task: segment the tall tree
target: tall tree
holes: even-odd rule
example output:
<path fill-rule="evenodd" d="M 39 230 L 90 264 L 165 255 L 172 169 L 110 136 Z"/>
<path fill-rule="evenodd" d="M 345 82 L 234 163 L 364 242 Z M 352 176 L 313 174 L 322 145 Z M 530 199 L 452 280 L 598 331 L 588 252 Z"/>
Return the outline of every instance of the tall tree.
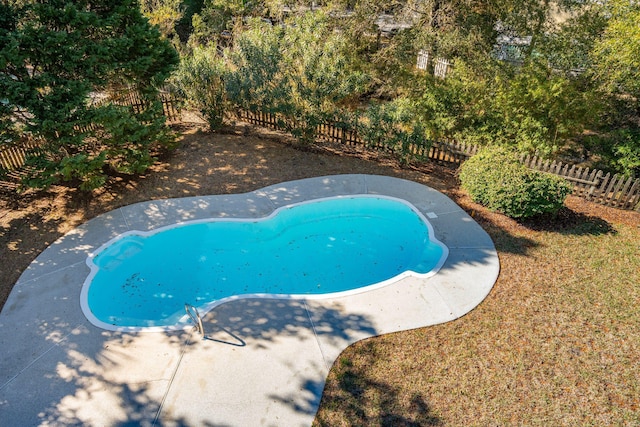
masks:
<path fill-rule="evenodd" d="M 609 91 L 626 93 L 640 100 L 640 4 L 636 1 L 611 0 L 603 5 L 605 12 L 610 18 L 601 36 L 597 39 L 593 51 L 593 56 L 599 78 Z"/>
<path fill-rule="evenodd" d="M 610 0 L 602 5 L 605 15 L 609 17 L 601 36 L 597 38 L 590 56 L 593 62 L 593 74 L 603 93 L 608 96 L 611 102 L 606 119 L 601 122 L 609 124 L 610 129 L 606 138 L 600 141 L 605 147 L 600 147 L 609 158 L 615 169 L 628 175 L 640 176 L 640 8 L 640 4 L 636 1 Z"/>
<path fill-rule="evenodd" d="M 42 148 L 27 158 L 33 174 L 28 180 L 29 185 L 43 187 L 62 181 L 72 181 L 84 189 L 97 188 L 105 182 L 109 170 L 125 173 L 140 173 L 153 163 L 152 150 L 159 144 L 171 144 L 172 138 L 165 125 L 157 95 L 158 88 L 177 64 L 179 57 L 168 41 L 141 15 L 139 4 L 134 0 L 84 0 L 72 2 L 64 0 L 22 1 L 4 0 L 0 6 L 0 92 L 3 98 L 0 113 L 0 132 L 14 140 L 18 135 L 30 135 L 42 141 Z M 127 87 L 139 93 L 146 103 L 139 113 L 109 102 L 96 105 L 91 102 L 92 95 L 109 91 L 121 87 Z M 7 137 L 0 144 L 12 143 Z"/>

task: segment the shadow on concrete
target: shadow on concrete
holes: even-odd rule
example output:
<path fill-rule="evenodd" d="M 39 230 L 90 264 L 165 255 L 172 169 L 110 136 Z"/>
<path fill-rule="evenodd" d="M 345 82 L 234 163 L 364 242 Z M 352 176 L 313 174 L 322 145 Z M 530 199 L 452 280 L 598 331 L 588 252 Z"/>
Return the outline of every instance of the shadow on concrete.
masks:
<path fill-rule="evenodd" d="M 69 333 L 70 326 L 65 322 L 59 331 L 45 320 L 37 339 L 42 341 L 42 351 L 31 361 L 24 361 L 24 366 L 17 366 L 15 375 L 0 387 L 0 425 L 40 425 L 44 424 L 136 426 L 193 425 L 193 421 L 162 412 L 162 406 L 171 380 L 184 353 L 189 351 L 201 337 L 189 331 L 169 333 L 142 333 L 136 334 L 105 331 L 86 324 L 76 327 Z M 214 341 L 224 345 L 266 348 L 283 336 L 297 338 L 302 327 L 309 330 L 311 322 L 303 302 L 294 300 L 249 299 L 229 302 L 218 307 L 204 316 L 206 330 Z M 311 416 L 317 411 L 325 379 L 294 378 L 302 385 L 298 388 L 307 392 L 302 396 L 270 394 L 264 398 L 291 406 L 297 412 Z M 375 330 L 364 316 L 346 315 L 328 308 L 322 317 L 321 334 L 349 335 L 351 330 L 366 331 L 375 335 Z M 58 343 L 51 338 L 65 335 Z"/>
<path fill-rule="evenodd" d="M 372 322 L 364 315 L 344 312 L 323 307 L 314 307 L 314 319 L 320 319 L 311 324 L 310 315 L 303 300 L 289 299 L 249 298 L 226 302 L 203 315 L 203 325 L 208 335 L 222 344 L 230 344 L 245 343 L 250 340 L 254 346 L 267 348 L 270 343 L 283 336 L 300 337 L 300 328 L 313 329 L 317 336 L 328 335 L 332 337 L 338 337 L 348 341 L 356 333 L 360 334 L 364 333 L 372 336 L 377 334 L 376 329 L 372 326 Z M 234 340 L 224 339 L 225 336 L 234 338 Z"/>
<path fill-rule="evenodd" d="M 289 394 L 283 396 L 275 395 L 269 395 L 268 398 L 281 403 L 281 404 L 289 406 L 296 412 L 311 415 L 315 415 L 319 407 L 325 383 L 324 379 L 322 381 L 300 378 L 300 384 L 299 389 L 303 393 Z M 303 398 L 301 403 L 300 395 L 308 396 Z"/>
<path fill-rule="evenodd" d="M 159 368 L 157 357 L 152 356 L 145 362 L 145 355 L 150 347 L 165 346 L 164 357 L 169 353 L 180 354 L 186 334 L 157 336 L 145 343 L 138 342 L 149 337 L 100 331 L 91 328 L 79 327 L 71 334 L 39 355 L 24 369 L 0 388 L 0 425 L 112 425 L 117 426 L 140 425 L 164 425 L 157 417 L 168 380 L 166 366 Z M 185 420 L 176 419 L 169 425 L 186 425 Z"/>
<path fill-rule="evenodd" d="M 212 328 L 210 328 L 214 330 L 205 330 L 204 333 L 203 339 L 214 342 L 227 345 L 239 347 L 246 347 L 246 342 L 235 334 L 226 328 L 216 325 Z"/>

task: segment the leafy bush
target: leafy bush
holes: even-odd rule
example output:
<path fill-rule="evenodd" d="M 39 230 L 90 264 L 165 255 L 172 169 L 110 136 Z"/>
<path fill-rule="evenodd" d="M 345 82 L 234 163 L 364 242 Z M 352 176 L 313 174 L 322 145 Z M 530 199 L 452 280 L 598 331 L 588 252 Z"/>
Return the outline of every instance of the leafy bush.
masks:
<path fill-rule="evenodd" d="M 407 98 L 398 98 L 393 101 L 386 103 L 371 103 L 360 115 L 360 119 L 357 128 L 359 134 L 366 146 L 380 149 L 384 147 L 398 156 L 399 160 L 403 163 L 407 163 L 414 158 L 418 158 L 419 154 L 413 152 L 411 147 L 423 147 L 427 152 L 431 142 L 426 138 L 424 126 L 415 113 L 415 105 Z"/>
<path fill-rule="evenodd" d="M 225 78 L 227 96 L 232 105 L 246 110 L 268 112 L 283 117 L 281 125 L 302 143 L 309 143 L 315 139 L 318 125 L 334 115 L 336 109 L 357 99 L 369 81 L 366 75 L 354 69 L 350 50 L 345 38 L 331 28 L 328 15 L 318 12 L 293 17 L 283 26 L 272 26 L 259 20 L 248 20 L 246 27 L 235 39 L 234 49 L 227 53 L 229 71 Z"/>
<path fill-rule="evenodd" d="M 620 129 L 613 133 L 619 138 L 614 148 L 615 152 L 615 164 L 617 167 L 624 175 L 629 176 L 640 177 L 640 130 L 634 130 Z"/>
<path fill-rule="evenodd" d="M 290 97 L 287 87 L 281 83 L 282 41 L 284 34 L 284 27 L 273 27 L 259 20 L 249 19 L 247 27 L 234 40 L 234 48 L 225 52 L 228 72 L 225 78 L 225 85 L 226 95 L 231 104 L 235 107 L 251 111 L 261 111 L 273 113 L 279 113 L 283 109 L 280 104 L 285 103 Z"/>
<path fill-rule="evenodd" d="M 486 148 L 463 164 L 460 170 L 460 178 L 462 186 L 470 195 L 474 201 L 494 210 L 513 218 L 526 218 L 545 213 L 555 213 L 561 208 L 566 197 L 572 190 L 570 185 L 566 181 L 559 177 L 531 170 L 522 164 L 515 153 L 504 148 L 496 147 Z"/>
<path fill-rule="evenodd" d="M 444 136 L 463 142 L 484 145 L 496 143 L 512 147 L 518 151 L 546 155 L 555 154 L 573 135 L 578 135 L 592 123 L 588 120 L 600 111 L 602 104 L 595 96 L 581 91 L 580 80 L 554 73 L 544 64 L 533 62 L 523 65 L 515 71 L 503 64 L 489 62 L 480 70 L 458 59 L 455 66 L 446 79 L 426 78 L 416 86 L 411 96 L 420 107 L 419 112 L 423 117 L 431 137 L 436 138 Z"/>
<path fill-rule="evenodd" d="M 223 79 L 225 72 L 224 60 L 217 56 L 215 44 L 204 47 L 196 47 L 191 55 L 182 58 L 179 68 L 172 77 L 171 83 L 184 98 L 189 106 L 199 111 L 212 130 L 217 130 L 223 125 L 224 117 L 227 110 L 227 104 Z"/>

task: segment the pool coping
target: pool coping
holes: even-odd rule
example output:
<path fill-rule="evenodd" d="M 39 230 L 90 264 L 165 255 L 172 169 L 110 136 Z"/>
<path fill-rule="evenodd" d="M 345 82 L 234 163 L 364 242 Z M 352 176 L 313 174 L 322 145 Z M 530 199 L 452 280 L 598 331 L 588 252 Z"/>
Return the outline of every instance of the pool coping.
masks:
<path fill-rule="evenodd" d="M 445 195 L 419 183 L 385 176 L 352 174 L 317 177 L 272 185 L 249 193 L 154 200 L 126 206 L 98 216 L 60 238 L 38 256 L 19 278 L 0 315 L 0 425 L 11 425 L 20 419 L 20 425 L 61 424 L 111 425 L 130 422 L 146 425 L 220 424 L 225 425 L 310 425 L 317 410 L 327 373 L 342 350 L 355 341 L 378 335 L 433 325 L 457 319 L 475 308 L 489 293 L 499 273 L 499 261 L 492 240 L 473 219 Z M 326 299 L 279 300 L 254 298 L 228 301 L 202 317 L 210 338 L 204 341 L 193 331 L 142 333 L 107 331 L 95 327 L 82 315 L 79 293 L 89 270 L 85 262 L 88 254 L 119 234 L 133 230 L 148 231 L 180 222 L 211 218 L 261 218 L 286 205 L 320 198 L 360 194 L 379 195 L 402 199 L 412 204 L 429 220 L 437 239 L 449 247 L 449 256 L 437 275 L 427 278 L 408 277 L 387 286 L 362 293 Z"/>

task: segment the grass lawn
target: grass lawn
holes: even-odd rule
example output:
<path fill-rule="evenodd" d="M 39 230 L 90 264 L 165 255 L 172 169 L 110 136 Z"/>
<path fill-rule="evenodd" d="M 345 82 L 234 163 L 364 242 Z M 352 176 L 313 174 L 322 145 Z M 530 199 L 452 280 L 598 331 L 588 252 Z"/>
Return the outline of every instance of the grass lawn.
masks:
<path fill-rule="evenodd" d="M 532 425 L 640 425 L 640 214 L 610 209 L 571 198 L 558 217 L 522 224 L 488 211 L 473 203 L 458 189 L 454 171 L 432 165 L 404 169 L 388 158 L 369 158 L 367 154 L 319 147 L 299 151 L 268 134 L 251 132 L 219 135 L 187 131 L 183 136 L 181 147 L 145 175 L 132 180 L 116 182 L 104 189 L 86 195 L 64 187 L 52 187 L 50 191 L 0 198 L 0 307 L 21 273 L 40 252 L 69 230 L 103 212 L 142 200 L 251 191 L 275 183 L 314 176 L 344 173 L 368 173 L 395 176 L 423 183 L 446 193 L 474 216 L 495 241 L 501 264 L 501 274 L 491 294 L 479 307 L 461 319 L 446 324 L 383 336 L 356 343 L 341 355 L 330 372 L 315 424 L 319 426 Z"/>

